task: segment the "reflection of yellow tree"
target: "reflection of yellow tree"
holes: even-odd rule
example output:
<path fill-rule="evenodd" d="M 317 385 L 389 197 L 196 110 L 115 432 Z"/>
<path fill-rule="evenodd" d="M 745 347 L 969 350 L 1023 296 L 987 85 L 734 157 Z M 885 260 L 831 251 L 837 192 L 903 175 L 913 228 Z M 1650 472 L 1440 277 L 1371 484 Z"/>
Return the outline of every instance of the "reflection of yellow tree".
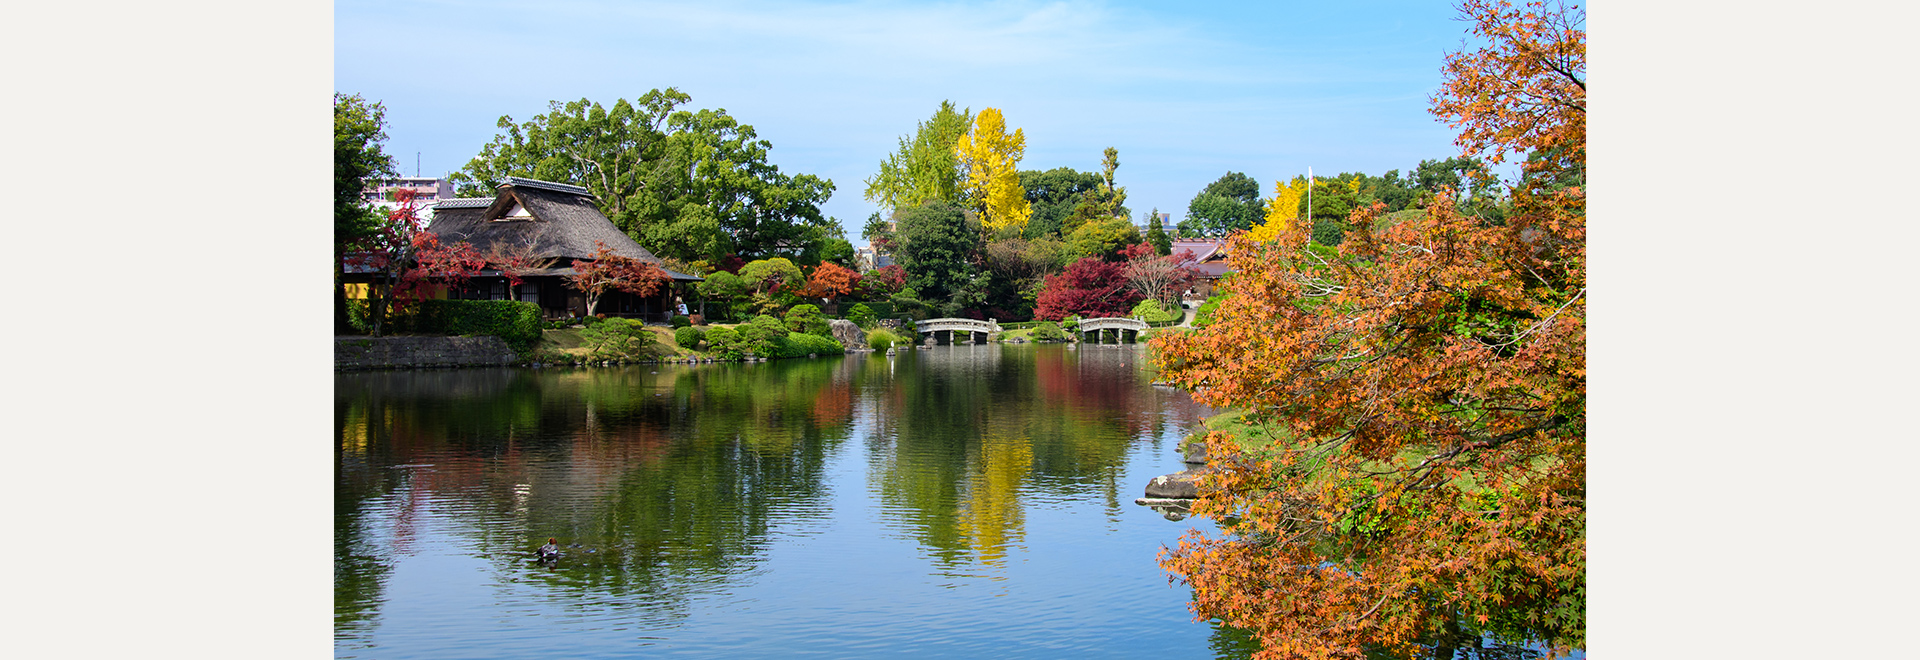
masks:
<path fill-rule="evenodd" d="M 1029 439 L 1022 435 L 989 432 L 982 440 L 981 456 L 970 463 L 967 478 L 967 500 L 958 513 L 957 526 L 976 557 L 983 565 L 1003 567 L 1008 543 L 1019 542 L 1023 536 L 1024 513 L 1019 501 L 1019 488 L 1028 476 L 1033 460 Z"/>

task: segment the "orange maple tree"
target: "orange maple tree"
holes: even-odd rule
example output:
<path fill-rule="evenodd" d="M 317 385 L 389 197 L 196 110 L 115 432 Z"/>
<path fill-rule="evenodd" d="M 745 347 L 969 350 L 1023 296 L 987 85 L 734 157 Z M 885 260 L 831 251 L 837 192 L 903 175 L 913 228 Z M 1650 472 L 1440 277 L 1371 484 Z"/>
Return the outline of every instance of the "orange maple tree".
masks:
<path fill-rule="evenodd" d="M 862 278 L 858 272 L 831 262 L 824 262 L 815 268 L 809 278 L 797 287 L 797 294 L 802 297 L 820 299 L 830 302 L 858 290 Z"/>
<path fill-rule="evenodd" d="M 1499 221 L 1462 214 L 1445 194 L 1434 201 L 1426 217 L 1375 230 L 1379 206 L 1357 210 L 1339 247 L 1312 244 L 1304 227 L 1288 227 L 1269 242 L 1236 237 L 1227 248 L 1236 273 L 1211 327 L 1154 339 L 1157 367 L 1205 404 L 1237 407 L 1272 436 L 1268 444 L 1247 449 L 1221 431 L 1207 435 L 1214 473 L 1204 479 L 1192 513 L 1220 522 L 1216 537 L 1192 531 L 1162 556 L 1162 566 L 1193 587 L 1195 614 L 1250 630 L 1262 643 L 1258 658 L 1357 658 L 1367 654 L 1446 657 L 1485 638 L 1571 649 L 1585 646 L 1585 241 L 1584 16 L 1577 7 L 1468 0 L 1460 9 L 1484 45 L 1446 58 L 1447 80 L 1433 100 L 1433 112 L 1459 129 L 1462 152 L 1497 162 L 1507 154 L 1528 154 L 1520 179 L 1509 183 L 1507 211 Z"/>

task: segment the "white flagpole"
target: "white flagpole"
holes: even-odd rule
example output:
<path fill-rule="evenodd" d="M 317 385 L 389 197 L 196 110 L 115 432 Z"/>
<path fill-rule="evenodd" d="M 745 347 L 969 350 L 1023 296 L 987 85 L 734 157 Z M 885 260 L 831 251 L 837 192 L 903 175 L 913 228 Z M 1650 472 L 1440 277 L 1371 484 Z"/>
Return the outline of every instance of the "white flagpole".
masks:
<path fill-rule="evenodd" d="M 1305 218 L 1306 230 L 1309 239 L 1308 243 L 1311 244 L 1312 240 L 1311 236 L 1313 224 L 1311 213 L 1312 209 L 1311 198 L 1311 193 L 1314 182 L 1314 178 L 1309 165 L 1309 175 L 1308 204 L 1307 217 Z"/>

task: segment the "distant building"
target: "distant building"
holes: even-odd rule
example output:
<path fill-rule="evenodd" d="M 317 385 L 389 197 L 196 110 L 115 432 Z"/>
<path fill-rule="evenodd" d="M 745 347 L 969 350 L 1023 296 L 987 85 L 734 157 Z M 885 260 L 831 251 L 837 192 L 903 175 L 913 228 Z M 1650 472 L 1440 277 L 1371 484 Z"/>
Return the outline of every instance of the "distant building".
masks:
<path fill-rule="evenodd" d="M 418 216 L 422 221 L 431 221 L 433 214 L 433 208 L 438 202 L 455 198 L 454 187 L 448 180 L 432 177 L 399 177 L 378 182 L 363 192 L 362 197 L 374 207 L 385 211 L 398 208 L 398 203 L 391 200 L 392 192 L 403 189 L 413 190 L 416 195 L 416 207 L 419 211 Z"/>
<path fill-rule="evenodd" d="M 896 262 L 891 254 L 876 251 L 872 246 L 867 247 L 859 247 L 855 249 L 855 263 L 857 271 L 864 272 L 892 265 Z"/>
<path fill-rule="evenodd" d="M 1172 241 L 1171 252 L 1177 256 L 1190 251 L 1192 255 L 1191 261 L 1183 261 L 1182 265 L 1197 271 L 1200 278 L 1183 294 L 1183 302 L 1196 306 L 1212 295 L 1219 279 L 1230 271 L 1223 248 L 1226 239 L 1177 238 Z"/>
<path fill-rule="evenodd" d="M 414 190 L 420 207 L 430 207 L 441 200 L 454 198 L 454 188 L 450 181 L 434 177 L 399 177 L 378 182 L 363 193 L 363 200 L 376 203 L 390 200 L 392 192 L 402 189 Z"/>

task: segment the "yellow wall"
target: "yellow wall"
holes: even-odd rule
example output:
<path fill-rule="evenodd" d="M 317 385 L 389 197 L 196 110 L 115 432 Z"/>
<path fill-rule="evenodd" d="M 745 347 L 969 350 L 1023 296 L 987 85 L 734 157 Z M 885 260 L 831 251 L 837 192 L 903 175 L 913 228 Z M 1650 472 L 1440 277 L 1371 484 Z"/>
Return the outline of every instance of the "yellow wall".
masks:
<path fill-rule="evenodd" d="M 361 283 L 344 283 L 346 299 L 367 299 L 369 284 Z M 432 298 L 437 299 L 445 299 L 449 296 L 446 288 L 439 288 L 433 292 Z"/>

